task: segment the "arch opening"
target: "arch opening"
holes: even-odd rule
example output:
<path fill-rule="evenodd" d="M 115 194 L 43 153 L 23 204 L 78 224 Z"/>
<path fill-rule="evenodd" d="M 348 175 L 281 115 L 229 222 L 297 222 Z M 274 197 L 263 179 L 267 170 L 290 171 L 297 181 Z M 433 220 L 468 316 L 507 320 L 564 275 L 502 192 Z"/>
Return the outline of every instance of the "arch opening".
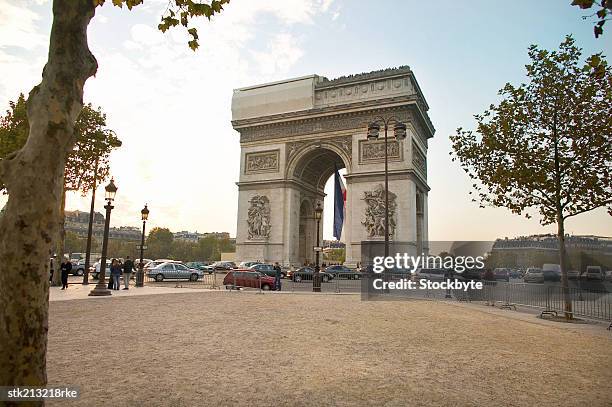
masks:
<path fill-rule="evenodd" d="M 289 173 L 293 179 L 299 181 L 303 187 L 300 192 L 300 202 L 298 240 L 298 257 L 301 264 L 310 264 L 315 262 L 315 254 L 313 249 L 317 244 L 317 223 L 314 217 L 314 209 L 319 201 L 323 207 L 324 212 L 318 228 L 319 246 L 323 246 L 324 235 L 327 239 L 333 239 L 334 200 L 334 174 L 337 169 L 342 176 L 347 173 L 348 169 L 342 156 L 332 149 L 325 147 L 314 147 L 297 157 Z M 330 199 L 325 199 L 328 195 Z M 347 220 L 345 215 L 345 225 Z"/>

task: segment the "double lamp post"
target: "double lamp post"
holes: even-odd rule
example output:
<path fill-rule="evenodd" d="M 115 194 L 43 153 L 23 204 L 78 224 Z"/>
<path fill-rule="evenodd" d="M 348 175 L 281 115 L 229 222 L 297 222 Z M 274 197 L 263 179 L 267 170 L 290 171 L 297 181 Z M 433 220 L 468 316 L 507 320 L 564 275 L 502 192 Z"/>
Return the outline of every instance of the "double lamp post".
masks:
<path fill-rule="evenodd" d="M 384 256 L 389 257 L 389 238 L 390 234 L 389 225 L 389 189 L 388 185 L 389 181 L 388 160 L 388 130 L 391 123 L 394 123 L 393 127 L 395 139 L 399 141 L 406 139 L 406 125 L 394 116 L 386 117 L 377 117 L 368 125 L 367 138 L 370 141 L 375 141 L 379 139 L 379 134 L 381 127 L 380 122 L 384 127 L 384 179 L 385 201 L 384 243 Z"/>

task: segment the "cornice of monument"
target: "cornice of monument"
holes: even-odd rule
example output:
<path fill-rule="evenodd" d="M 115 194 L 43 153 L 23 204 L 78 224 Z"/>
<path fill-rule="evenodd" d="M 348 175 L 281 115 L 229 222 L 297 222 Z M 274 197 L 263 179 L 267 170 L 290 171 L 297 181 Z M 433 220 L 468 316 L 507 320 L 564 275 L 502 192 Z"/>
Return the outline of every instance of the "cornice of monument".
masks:
<path fill-rule="evenodd" d="M 315 121 L 326 120 L 326 116 L 350 115 L 355 111 L 364 112 L 394 106 L 409 105 L 415 112 L 411 119 L 420 123 L 414 127 L 422 131 L 419 136 L 426 140 L 434 136 L 435 130 L 427 113 L 429 108 L 413 73 L 408 65 L 336 78 L 331 80 L 321 76 L 314 75 L 234 90 L 232 126 L 241 133 L 241 142 L 249 142 L 254 134 L 265 128 L 271 130 L 269 137 L 257 137 L 256 141 L 277 138 L 274 133 L 275 126 L 285 126 L 289 121 L 292 125 Z M 332 126 L 329 131 L 347 129 L 348 127 L 340 128 Z M 307 133 L 294 133 L 298 135 Z M 298 90 L 293 90 L 296 85 Z"/>
<path fill-rule="evenodd" d="M 357 102 L 349 104 L 315 109 L 305 111 L 285 113 L 277 115 L 235 121 L 231 123 L 241 136 L 239 141 L 243 143 L 322 132 L 328 132 L 366 127 L 367 123 L 383 112 L 396 114 L 400 120 L 412 123 L 425 146 L 426 140 L 433 137 L 435 130 L 427 117 L 416 102 L 416 96 L 412 95 L 371 101 Z"/>
<path fill-rule="evenodd" d="M 342 85 L 357 82 L 362 82 L 396 76 L 402 76 L 413 73 L 408 65 L 398 66 L 400 67 L 389 68 L 356 74 L 347 75 L 332 79 L 331 80 L 325 77 L 318 77 L 321 79 L 315 84 L 315 88 L 321 88 L 338 85 Z"/>

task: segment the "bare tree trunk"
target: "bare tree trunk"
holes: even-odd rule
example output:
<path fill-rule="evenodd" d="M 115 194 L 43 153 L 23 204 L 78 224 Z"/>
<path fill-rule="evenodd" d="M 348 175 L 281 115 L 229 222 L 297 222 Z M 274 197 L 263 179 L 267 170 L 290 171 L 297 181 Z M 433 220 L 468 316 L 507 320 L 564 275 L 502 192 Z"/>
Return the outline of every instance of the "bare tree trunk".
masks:
<path fill-rule="evenodd" d="M 572 306 L 572 301 L 569 289 L 569 285 L 567 271 L 567 257 L 565 241 L 564 222 L 562 215 L 558 214 L 558 221 L 557 219 L 558 231 L 557 236 L 559 244 L 559 262 L 561 270 L 561 279 L 564 302 L 565 319 L 573 319 Z"/>
<path fill-rule="evenodd" d="M 94 2 L 90 0 L 53 0 L 53 23 L 50 39 L 48 61 L 43 71 L 42 82 L 30 92 L 27 104 L 27 114 L 30 126 L 28 140 L 23 148 L 0 162 L 0 183 L 6 186 L 9 197 L 4 215 L 0 219 L 0 340 L 0 385 L 24 385 L 41 386 L 46 384 L 46 358 L 48 319 L 48 254 L 58 232 L 58 220 L 66 155 L 74 145 L 74 124 L 83 104 L 83 87 L 86 80 L 96 72 L 97 64 L 87 45 L 87 27 L 95 12 Z M 28 405 L 42 405 L 41 401 Z"/>

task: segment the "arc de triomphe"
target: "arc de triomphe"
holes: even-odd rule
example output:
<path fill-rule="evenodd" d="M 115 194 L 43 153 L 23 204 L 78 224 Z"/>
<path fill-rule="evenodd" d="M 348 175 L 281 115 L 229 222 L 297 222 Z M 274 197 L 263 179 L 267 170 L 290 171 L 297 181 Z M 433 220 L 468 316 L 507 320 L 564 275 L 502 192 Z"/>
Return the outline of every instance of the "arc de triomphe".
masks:
<path fill-rule="evenodd" d="M 402 141 L 394 140 L 392 126 L 389 132 L 390 239 L 398 244 L 403 243 L 408 251 L 420 251 L 422 243 L 427 241 L 427 143 L 435 131 L 427 114 L 428 106 L 412 71 L 407 66 L 332 79 L 313 75 L 234 90 L 232 105 L 232 125 L 240 134 L 241 155 L 236 253 L 237 260 L 277 261 L 285 265 L 299 265 L 314 260 L 316 226 L 313 209 L 324 199 L 324 186 L 336 168 L 346 168 L 347 199 L 343 240 L 346 244 L 346 264 L 354 265 L 361 260 L 362 245 L 368 242 L 384 241 L 384 133 L 375 141 L 367 141 L 367 125 L 378 116 L 395 116 L 407 125 L 407 138 Z"/>

